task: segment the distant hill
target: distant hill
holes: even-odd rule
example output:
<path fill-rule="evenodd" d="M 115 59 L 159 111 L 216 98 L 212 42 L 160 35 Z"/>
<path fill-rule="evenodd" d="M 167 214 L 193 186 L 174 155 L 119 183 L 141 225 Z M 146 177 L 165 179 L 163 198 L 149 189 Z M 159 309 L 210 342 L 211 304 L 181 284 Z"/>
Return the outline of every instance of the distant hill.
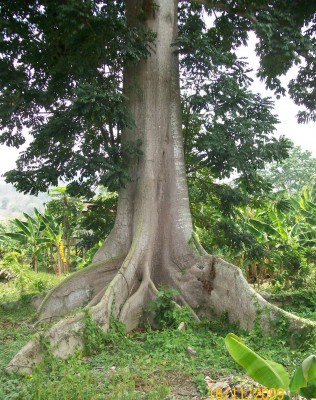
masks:
<path fill-rule="evenodd" d="M 44 203 L 46 203 L 49 199 L 48 195 L 44 193 L 38 196 L 27 195 L 17 192 L 13 186 L 5 183 L 0 183 L 0 222 L 9 220 L 17 217 L 21 217 L 22 213 L 25 212 L 29 214 L 33 213 L 34 208 L 37 208 L 40 212 L 44 207 Z"/>

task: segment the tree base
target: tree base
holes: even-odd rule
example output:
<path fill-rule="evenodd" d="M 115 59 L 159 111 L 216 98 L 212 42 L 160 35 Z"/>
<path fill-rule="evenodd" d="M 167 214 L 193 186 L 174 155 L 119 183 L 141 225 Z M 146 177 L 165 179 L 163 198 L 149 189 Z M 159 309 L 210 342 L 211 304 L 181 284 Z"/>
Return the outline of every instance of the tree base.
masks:
<path fill-rule="evenodd" d="M 273 334 L 279 321 L 287 321 L 289 332 L 315 330 L 316 324 L 291 314 L 269 303 L 265 300 L 251 288 L 243 276 L 241 270 L 219 258 L 205 255 L 194 257 L 194 262 L 190 268 L 182 269 L 181 263 L 169 269 L 169 274 L 163 273 L 169 280 L 162 282 L 157 282 L 176 289 L 179 294 L 176 299 L 177 303 L 188 306 L 195 318 L 202 315 L 210 317 L 227 313 L 230 322 L 239 323 L 241 327 L 250 330 L 256 322 L 267 334 Z M 53 289 L 44 301 L 39 311 L 39 319 L 43 320 L 59 317 L 70 310 L 86 304 L 91 316 L 105 332 L 108 329 L 111 317 L 118 318 L 125 324 L 128 332 L 137 326 L 147 303 L 155 297 L 157 290 L 156 286 L 151 278 L 147 278 L 140 281 L 137 288 L 127 290 L 128 282 L 126 273 L 130 265 L 123 262 L 122 267 L 118 268 L 121 257 L 116 257 L 104 262 L 97 263 L 75 274 Z M 25 374 L 31 373 L 34 366 L 43 360 L 43 339 L 49 342 L 54 356 L 66 358 L 74 351 L 83 347 L 82 338 L 84 327 L 84 312 L 78 312 L 73 315 L 65 317 L 47 331 L 43 338 L 34 338 L 21 349 L 7 366 L 7 371 Z"/>

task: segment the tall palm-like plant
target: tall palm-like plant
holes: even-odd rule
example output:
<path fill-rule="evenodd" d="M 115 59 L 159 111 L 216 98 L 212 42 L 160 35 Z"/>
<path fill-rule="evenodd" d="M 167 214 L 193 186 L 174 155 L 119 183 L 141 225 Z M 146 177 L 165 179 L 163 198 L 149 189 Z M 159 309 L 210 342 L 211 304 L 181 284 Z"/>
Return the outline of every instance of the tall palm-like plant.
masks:
<path fill-rule="evenodd" d="M 298 197 L 294 195 L 289 196 L 285 190 L 274 194 L 274 199 L 267 203 L 263 210 L 257 210 L 254 216 L 247 221 L 247 228 L 256 238 L 261 243 L 266 246 L 270 254 L 269 258 L 266 262 L 270 269 L 274 270 L 278 268 L 279 272 L 286 271 L 286 281 L 288 281 L 290 275 L 296 276 L 302 265 L 306 263 L 307 253 L 315 252 L 316 236 L 316 204 L 313 203 L 310 188 L 305 188 Z"/>
<path fill-rule="evenodd" d="M 294 212 L 296 216 L 299 220 L 299 224 L 293 227 L 297 235 L 299 241 L 302 246 L 311 248 L 312 250 L 316 251 L 316 213 L 315 192 L 314 188 L 306 185 L 303 189 L 298 200 L 293 198 L 291 202 Z"/>
<path fill-rule="evenodd" d="M 13 225 L 17 230 L 14 232 L 6 232 L 5 235 L 11 238 L 26 247 L 26 255 L 31 259 L 30 263 L 33 269 L 37 272 L 38 270 L 38 259 L 39 255 L 43 253 L 47 247 L 49 243 L 49 239 L 43 235 L 43 229 L 41 221 L 38 217 L 40 214 L 38 210 L 34 208 L 35 218 L 26 213 L 23 213 L 25 220 L 21 220 L 17 218 L 11 221 Z"/>
<path fill-rule="evenodd" d="M 62 253 L 64 254 L 65 264 L 64 268 L 68 271 L 70 262 L 70 256 L 71 243 L 74 237 L 82 216 L 83 202 L 81 198 L 71 197 L 66 191 L 66 187 L 58 187 L 50 190 L 49 196 L 52 198 L 46 205 L 46 211 L 45 216 L 49 215 L 54 221 L 49 221 L 53 231 L 57 234 L 58 229 L 62 229 L 62 239 L 63 249 Z"/>
<path fill-rule="evenodd" d="M 64 240 L 64 233 L 62 224 L 57 222 L 53 215 L 47 213 L 44 215 L 37 212 L 37 217 L 42 223 L 44 228 L 43 230 L 43 234 L 47 241 L 51 247 L 55 248 L 57 257 L 56 267 L 54 268 L 55 272 L 59 275 L 69 271 L 68 264 L 69 266 L 69 260 L 67 260 L 65 249 Z"/>

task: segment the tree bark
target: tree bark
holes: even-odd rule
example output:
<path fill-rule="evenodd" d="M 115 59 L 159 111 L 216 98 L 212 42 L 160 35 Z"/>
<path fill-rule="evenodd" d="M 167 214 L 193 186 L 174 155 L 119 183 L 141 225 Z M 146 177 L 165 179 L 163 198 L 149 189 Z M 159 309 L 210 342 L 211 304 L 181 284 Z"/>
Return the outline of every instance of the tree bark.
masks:
<path fill-rule="evenodd" d="M 264 329 L 269 329 L 269 321 L 279 315 L 289 319 L 293 327 L 303 326 L 303 321 L 272 306 L 250 288 L 238 268 L 205 253 L 193 235 L 184 163 L 179 80 L 177 48 L 174 44 L 177 36 L 177 0 L 156 0 L 154 5 L 152 1 L 126 0 L 127 20 L 130 25 L 144 24 L 156 33 L 156 46 L 148 59 L 127 67 L 124 73 L 124 91 L 128 99 L 128 106 L 135 120 L 136 128 L 124 130 L 121 142 L 126 144 L 141 139 L 143 156 L 131 160 L 129 170 L 131 182 L 120 191 L 119 203 L 115 225 L 107 240 L 97 253 L 91 266 L 73 275 L 58 286 L 46 297 L 39 311 L 39 320 L 63 316 L 72 309 L 84 306 L 89 307 L 91 316 L 104 330 L 108 329 L 111 318 L 119 318 L 129 330 L 136 328 L 145 306 L 155 296 L 160 285 L 174 287 L 179 293 L 175 301 L 190 307 L 193 317 L 198 318 L 197 313 L 207 315 L 221 314 L 226 311 L 231 321 L 238 322 L 245 328 L 251 328 L 258 315 L 258 310 L 266 312 L 260 314 L 260 320 Z M 80 334 L 84 328 L 83 313 L 79 312 L 73 316 L 63 319 L 50 329 L 44 336 L 51 342 L 55 356 L 67 357 L 77 347 L 82 345 Z M 39 340 L 33 339 L 10 362 L 8 370 L 27 372 L 42 359 Z"/>

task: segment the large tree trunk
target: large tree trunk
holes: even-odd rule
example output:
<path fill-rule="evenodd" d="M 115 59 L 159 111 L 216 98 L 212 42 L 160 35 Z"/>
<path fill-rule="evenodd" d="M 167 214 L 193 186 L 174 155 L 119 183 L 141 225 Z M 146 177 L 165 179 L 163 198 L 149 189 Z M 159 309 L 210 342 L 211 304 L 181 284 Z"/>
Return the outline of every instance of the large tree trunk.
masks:
<path fill-rule="evenodd" d="M 111 317 L 119 318 L 130 331 L 137 326 L 146 304 L 155 297 L 159 284 L 175 288 L 179 293 L 176 302 L 190 306 L 193 316 L 197 318 L 197 311 L 207 315 L 227 312 L 231 321 L 238 322 L 245 328 L 251 328 L 260 310 L 267 310 L 259 316 L 264 327 L 268 328 L 268 322 L 279 313 L 287 317 L 294 326 L 302 326 L 302 321 L 268 304 L 249 287 L 238 268 L 206 254 L 194 238 L 190 213 L 184 163 L 177 50 L 174 44 L 177 33 L 177 0 L 156 0 L 153 7 L 151 1 L 126 0 L 128 24 L 145 24 L 157 34 L 156 46 L 149 58 L 127 68 L 124 75 L 124 88 L 130 110 L 136 123 L 136 128 L 124 131 L 122 141 L 126 144 L 141 138 L 143 156 L 131 160 L 129 171 L 131 181 L 120 193 L 119 204 L 115 226 L 105 243 L 97 253 L 91 266 L 73 275 L 58 286 L 46 297 L 39 311 L 39 320 L 62 316 L 72 309 L 83 306 L 89 307 L 91 316 L 104 330 L 108 329 Z M 83 312 L 61 320 L 45 334 L 52 345 L 55 356 L 67 357 L 77 346 L 82 346 L 80 335 L 84 327 Z M 39 340 L 33 338 L 15 357 L 8 366 L 8 370 L 27 371 L 42 359 Z"/>

